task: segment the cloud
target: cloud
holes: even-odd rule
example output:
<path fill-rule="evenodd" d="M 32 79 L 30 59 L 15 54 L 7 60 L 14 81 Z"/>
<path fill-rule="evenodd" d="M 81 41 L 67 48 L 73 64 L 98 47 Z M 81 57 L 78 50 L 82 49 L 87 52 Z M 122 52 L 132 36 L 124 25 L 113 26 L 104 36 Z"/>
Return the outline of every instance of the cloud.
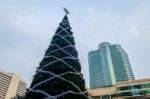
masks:
<path fill-rule="evenodd" d="M 125 37 L 127 37 L 133 39 L 143 38 L 143 37 L 147 39 L 150 39 L 149 37 L 147 38 L 145 35 L 149 35 L 150 34 L 149 30 L 150 32 L 150 29 L 148 28 L 150 25 L 150 20 L 149 22 L 150 13 L 149 15 L 150 9 L 150 8 L 148 4 L 143 3 L 139 4 L 135 9 L 131 9 L 133 10 L 126 16 L 121 18 L 121 20 L 117 29 L 118 30 L 120 31 L 121 29 L 123 32 Z M 122 33 L 119 34 L 122 35 Z"/>
<path fill-rule="evenodd" d="M 40 39 L 47 37 L 48 33 L 48 29 L 45 28 L 43 24 L 39 18 L 32 14 L 25 15 L 17 14 L 8 14 L 0 17 L 0 46 L 1 44 L 0 49 L 1 54 L 0 57 L 1 62 L 0 64 L 1 69 L 7 69 L 7 71 L 14 72 L 18 73 L 20 75 L 29 82 L 31 81 L 31 78 L 34 73 L 35 69 L 40 61 L 44 52 L 44 51 L 48 45 L 49 42 L 48 41 L 49 38 L 45 39 Z M 47 34 L 43 34 L 46 30 Z"/>

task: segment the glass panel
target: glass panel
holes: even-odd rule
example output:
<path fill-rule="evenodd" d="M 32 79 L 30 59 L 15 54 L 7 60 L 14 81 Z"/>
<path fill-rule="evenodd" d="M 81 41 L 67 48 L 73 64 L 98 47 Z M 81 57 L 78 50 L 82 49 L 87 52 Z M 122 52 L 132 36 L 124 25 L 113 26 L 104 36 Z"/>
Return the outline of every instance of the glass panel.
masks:
<path fill-rule="evenodd" d="M 141 93 L 137 90 L 138 91 L 134 91 L 130 92 L 132 93 L 132 96 L 139 96 L 140 94 Z"/>
<path fill-rule="evenodd" d="M 142 84 L 142 87 L 145 88 L 150 88 L 150 83 L 146 83 L 148 84 Z"/>
<path fill-rule="evenodd" d="M 134 85 L 133 84 L 132 89 L 141 89 L 141 85 Z"/>
<path fill-rule="evenodd" d="M 132 96 L 132 93 L 130 92 L 123 92 L 125 93 L 120 93 L 119 96 Z"/>
<path fill-rule="evenodd" d="M 118 91 L 129 90 L 129 86 L 126 86 L 122 87 L 118 87 L 117 89 Z"/>
<path fill-rule="evenodd" d="M 143 90 L 143 94 L 146 95 L 146 94 L 150 94 L 150 90 Z"/>
<path fill-rule="evenodd" d="M 104 95 L 103 94 L 102 99 L 111 99 L 109 95 Z"/>

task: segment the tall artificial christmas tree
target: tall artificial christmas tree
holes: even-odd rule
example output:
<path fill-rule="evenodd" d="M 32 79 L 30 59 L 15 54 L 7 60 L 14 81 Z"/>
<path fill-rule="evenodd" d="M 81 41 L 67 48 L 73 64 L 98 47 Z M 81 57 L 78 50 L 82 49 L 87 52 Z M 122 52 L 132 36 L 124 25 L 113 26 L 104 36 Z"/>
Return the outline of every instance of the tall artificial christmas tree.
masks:
<path fill-rule="evenodd" d="M 68 18 L 67 16 L 68 12 L 65 8 L 66 14 L 63 19 L 56 31 L 52 39 L 51 43 L 46 51 L 43 59 L 40 63 L 38 68 L 37 69 L 30 87 L 25 97 L 25 99 L 90 99 L 90 98 L 85 88 L 85 83 L 83 77 L 81 73 L 81 68 L 80 63 L 78 58 L 78 54 L 75 48 L 75 44 L 74 40 L 73 33 L 69 24 Z"/>

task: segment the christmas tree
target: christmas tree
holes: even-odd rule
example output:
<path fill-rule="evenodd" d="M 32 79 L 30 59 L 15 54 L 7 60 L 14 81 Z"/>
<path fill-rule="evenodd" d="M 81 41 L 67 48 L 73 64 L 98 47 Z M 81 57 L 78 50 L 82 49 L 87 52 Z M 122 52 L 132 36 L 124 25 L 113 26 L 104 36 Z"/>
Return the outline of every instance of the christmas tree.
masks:
<path fill-rule="evenodd" d="M 46 52 L 45 53 L 43 60 L 40 63 L 38 68 L 37 69 L 30 87 L 25 97 L 25 99 L 90 99 L 90 98 L 85 88 L 85 84 L 82 73 L 81 72 L 81 68 L 80 63 L 78 58 L 78 54 L 75 48 L 75 44 L 74 40 L 73 33 L 71 30 L 71 28 L 68 20 L 67 13 L 66 14 L 63 19 L 56 31 L 48 48 Z"/>

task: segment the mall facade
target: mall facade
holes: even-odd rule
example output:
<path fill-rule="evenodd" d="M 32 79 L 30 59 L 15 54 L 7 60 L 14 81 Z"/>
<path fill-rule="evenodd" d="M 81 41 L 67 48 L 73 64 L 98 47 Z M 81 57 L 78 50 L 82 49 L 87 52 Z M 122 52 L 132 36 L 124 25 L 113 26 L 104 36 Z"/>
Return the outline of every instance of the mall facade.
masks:
<path fill-rule="evenodd" d="M 143 79 L 137 80 L 127 81 L 119 82 L 114 85 L 105 87 L 92 89 L 88 89 L 89 94 L 91 95 L 93 99 L 150 99 L 150 78 L 146 78 L 148 79 Z"/>

